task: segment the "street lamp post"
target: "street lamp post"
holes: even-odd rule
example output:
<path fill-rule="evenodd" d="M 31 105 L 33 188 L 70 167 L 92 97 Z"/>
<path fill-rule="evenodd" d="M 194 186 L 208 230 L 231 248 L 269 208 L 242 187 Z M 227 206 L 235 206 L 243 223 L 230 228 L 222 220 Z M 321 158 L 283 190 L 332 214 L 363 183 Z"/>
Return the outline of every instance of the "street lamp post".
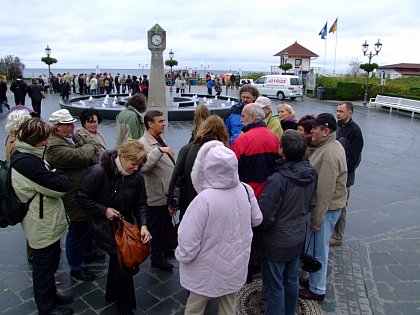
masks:
<path fill-rule="evenodd" d="M 367 52 L 369 45 L 366 39 L 365 42 L 362 46 L 363 48 L 363 54 L 369 58 L 369 66 L 370 68 L 371 60 L 371 59 L 379 53 L 382 47 L 382 43 L 381 45 L 379 38 L 378 41 L 374 46 L 375 52 L 374 54 L 371 50 L 368 55 Z M 368 92 L 368 86 L 369 76 L 370 72 L 367 72 L 366 85 L 364 97 L 364 103 L 362 104 L 366 105 L 367 104 Z"/>
<path fill-rule="evenodd" d="M 48 58 L 49 56 L 50 58 L 51 53 L 51 49 L 48 44 L 46 48 L 45 47 L 45 52 Z M 50 63 L 48 63 L 48 74 L 49 86 L 51 86 L 51 76 L 50 67 Z"/>
<path fill-rule="evenodd" d="M 173 90 L 173 86 L 172 73 L 172 69 L 173 65 L 172 64 L 172 60 L 174 56 L 174 51 L 173 53 L 172 48 L 170 52 L 169 51 L 169 56 L 171 61 L 170 68 L 170 92 L 174 91 Z"/>

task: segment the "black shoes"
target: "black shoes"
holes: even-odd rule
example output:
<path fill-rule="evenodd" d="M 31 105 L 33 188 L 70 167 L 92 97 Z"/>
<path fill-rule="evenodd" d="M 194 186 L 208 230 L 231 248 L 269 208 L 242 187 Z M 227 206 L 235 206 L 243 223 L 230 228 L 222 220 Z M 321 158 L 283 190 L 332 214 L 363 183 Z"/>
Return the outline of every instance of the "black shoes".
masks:
<path fill-rule="evenodd" d="M 84 262 L 87 264 L 92 263 L 98 261 L 104 260 L 105 259 L 105 255 L 106 254 L 102 253 L 95 252 L 94 254 L 87 256 L 84 257 Z"/>
<path fill-rule="evenodd" d="M 324 300 L 325 296 L 325 294 L 316 294 L 309 290 L 311 289 L 308 288 L 300 288 L 299 291 L 299 298 L 307 300 L 313 300 L 322 302 Z"/>
<path fill-rule="evenodd" d="M 68 296 L 62 295 L 57 293 L 55 296 L 54 300 L 55 304 L 59 306 L 64 305 L 70 304 L 74 301 L 72 296 Z"/>
<path fill-rule="evenodd" d="M 46 312 L 38 312 L 39 315 L 69 315 L 73 314 L 73 310 L 69 308 L 61 306 L 56 306 L 56 307 L 51 310 L 52 311 Z"/>
<path fill-rule="evenodd" d="M 309 278 L 299 277 L 299 285 L 305 288 L 309 288 Z"/>
<path fill-rule="evenodd" d="M 156 267 L 162 270 L 169 271 L 174 267 L 172 263 L 170 263 L 165 259 L 161 258 L 163 259 L 152 259 L 151 261 L 151 265 L 154 267 Z"/>
<path fill-rule="evenodd" d="M 72 270 L 70 273 L 71 276 L 76 279 L 82 281 L 92 281 L 95 279 L 95 275 L 90 271 L 86 268 L 79 270 Z"/>

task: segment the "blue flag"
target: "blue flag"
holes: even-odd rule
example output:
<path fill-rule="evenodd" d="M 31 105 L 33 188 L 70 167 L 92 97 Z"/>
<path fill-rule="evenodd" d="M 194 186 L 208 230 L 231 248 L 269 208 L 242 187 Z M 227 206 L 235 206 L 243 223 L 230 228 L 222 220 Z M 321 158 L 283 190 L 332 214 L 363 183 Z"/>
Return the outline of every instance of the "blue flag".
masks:
<path fill-rule="evenodd" d="M 319 33 L 319 34 L 321 37 L 321 39 L 326 39 L 327 35 L 327 23 L 326 21 L 325 25 Z"/>

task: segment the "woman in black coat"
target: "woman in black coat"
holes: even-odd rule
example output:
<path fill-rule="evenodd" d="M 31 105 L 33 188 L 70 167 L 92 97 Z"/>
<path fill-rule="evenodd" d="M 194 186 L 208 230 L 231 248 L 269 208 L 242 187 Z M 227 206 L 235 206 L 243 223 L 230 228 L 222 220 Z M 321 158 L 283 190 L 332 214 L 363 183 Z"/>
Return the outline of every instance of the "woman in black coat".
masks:
<path fill-rule="evenodd" d="M 134 224 L 134 218 L 140 228 L 141 240 L 145 243 L 150 240 L 151 236 L 147 228 L 147 199 L 143 175 L 138 171 L 148 158 L 142 144 L 132 139 L 124 141 L 117 151 L 108 151 L 103 153 L 101 157 L 101 164 L 93 166 L 86 174 L 80 183 L 76 198 L 81 207 L 87 210 L 89 214 L 89 221 L 92 233 L 98 245 L 110 255 L 105 300 L 109 302 L 115 302 L 118 309 L 124 314 L 132 314 L 132 310 L 136 308 L 136 301 L 133 280 L 133 276 L 125 276 L 121 271 L 118 264 L 117 250 L 114 240 L 114 234 L 112 230 L 112 220 L 121 214 L 128 221 Z"/>

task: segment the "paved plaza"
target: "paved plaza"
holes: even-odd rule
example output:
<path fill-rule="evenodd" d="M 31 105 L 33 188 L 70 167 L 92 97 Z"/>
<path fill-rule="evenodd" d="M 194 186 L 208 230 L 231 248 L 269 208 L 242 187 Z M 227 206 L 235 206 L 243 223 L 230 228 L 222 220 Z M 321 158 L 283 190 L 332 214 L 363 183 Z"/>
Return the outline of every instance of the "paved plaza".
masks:
<path fill-rule="evenodd" d="M 324 314 L 420 314 L 420 120 L 394 112 L 390 114 L 384 110 L 356 106 L 353 117 L 362 129 L 365 143 L 362 155 L 362 161 L 356 173 L 356 182 L 352 189 L 348 207 L 345 240 L 342 246 L 331 249 L 326 300 L 318 305 Z M 37 314 L 32 290 L 31 267 L 26 260 L 25 240 L 20 225 L 0 230 L 0 314 Z M 184 307 L 188 294 L 180 285 L 178 265 L 174 259 L 175 268 L 169 273 L 152 267 L 148 259 L 141 267 L 140 273 L 134 277 L 138 310 L 134 313 L 157 315 L 183 314 Z M 56 276 L 58 290 L 66 294 L 73 294 L 75 301 L 72 306 L 76 314 L 118 314 L 114 305 L 105 302 L 104 296 L 106 280 L 107 261 L 88 265 L 97 274 L 94 282 L 78 282 L 70 277 L 66 258 L 63 250 L 59 270 Z M 292 105 L 298 116 L 328 112 L 335 114 L 337 102 L 325 102 L 308 98 L 286 102 Z M 177 152 L 189 140 L 192 122 L 170 122 L 164 135 L 173 149 Z M 105 120 L 99 127 L 105 137 L 108 147 L 113 148 L 115 141 L 115 122 Z M 42 117 L 47 120 L 50 113 L 58 109 L 59 95 L 48 95 L 43 102 Z M 4 142 L 6 138 L 4 123 L 8 110 L 0 115 L 0 139 Z M 207 315 L 217 314 L 217 304 L 212 300 L 206 311 Z M 206 88 L 193 86 L 191 93 L 204 93 Z M 230 96 L 237 96 L 237 90 L 229 90 Z M 8 94 L 9 104 L 14 104 L 12 95 Z M 4 160 L 4 150 L 0 150 L 0 158 Z M 28 97 L 27 105 L 31 106 Z"/>

